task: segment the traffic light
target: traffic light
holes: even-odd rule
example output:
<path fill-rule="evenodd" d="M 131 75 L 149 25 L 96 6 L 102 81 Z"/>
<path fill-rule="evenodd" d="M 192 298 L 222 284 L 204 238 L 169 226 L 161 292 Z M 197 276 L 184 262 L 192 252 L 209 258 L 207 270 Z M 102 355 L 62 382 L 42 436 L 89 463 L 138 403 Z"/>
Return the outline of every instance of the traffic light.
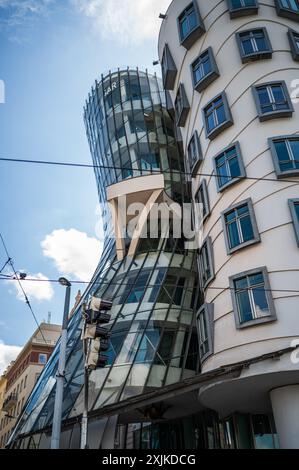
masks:
<path fill-rule="evenodd" d="M 111 315 L 105 312 L 112 309 L 112 302 L 93 297 L 84 313 L 86 323 L 84 332 L 83 339 L 89 341 L 89 345 L 86 360 L 86 367 L 89 369 L 104 368 L 108 361 L 108 356 L 101 353 L 109 350 L 109 343 L 110 333 L 108 329 L 101 325 L 109 323 Z"/>

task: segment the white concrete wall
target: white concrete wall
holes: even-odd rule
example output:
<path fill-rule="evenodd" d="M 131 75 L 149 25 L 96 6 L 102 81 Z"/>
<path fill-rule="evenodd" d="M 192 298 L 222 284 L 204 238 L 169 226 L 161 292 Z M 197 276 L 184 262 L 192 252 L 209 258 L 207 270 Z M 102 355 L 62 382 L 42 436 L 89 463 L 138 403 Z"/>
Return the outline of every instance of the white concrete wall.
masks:
<path fill-rule="evenodd" d="M 288 27 L 299 31 L 299 23 L 277 16 L 273 0 L 260 1 L 259 14 L 230 20 L 226 1 L 208 0 L 197 0 L 207 32 L 187 52 L 179 43 L 176 19 L 190 0 L 174 0 L 168 9 L 167 18 L 162 24 L 159 40 L 159 56 L 161 61 L 165 42 L 168 44 L 178 70 L 175 88 L 170 94 L 174 102 L 179 84 L 183 82 L 191 108 L 185 127 L 181 128 L 185 151 L 194 130 L 198 131 L 205 160 L 198 171 L 209 174 L 213 172 L 212 157 L 233 142 L 239 140 L 248 177 L 276 177 L 272 159 L 267 141 L 268 137 L 299 132 L 299 104 L 294 105 L 295 111 L 292 118 L 284 118 L 260 123 L 250 85 L 276 80 L 285 80 L 290 91 L 291 80 L 299 78 L 299 63 L 293 61 L 287 36 Z M 207 180 L 211 212 L 204 225 L 204 236 L 210 235 L 213 243 L 216 276 L 206 292 L 206 302 L 215 302 L 215 330 L 214 353 L 203 365 L 203 371 L 290 346 L 291 340 L 299 336 L 299 293 L 273 292 L 277 317 L 276 322 L 236 330 L 230 292 L 210 289 L 214 287 L 228 287 L 228 277 L 256 267 L 267 266 L 272 289 L 299 289 L 299 254 L 287 199 L 299 197 L 299 185 L 277 181 L 272 182 L 244 180 L 217 194 L 216 182 L 213 176 Z M 234 203 L 251 197 L 262 242 L 241 250 L 231 256 L 227 255 L 220 217 L 220 213 Z M 236 31 L 266 26 L 273 49 L 273 59 L 261 60 L 243 66 L 235 37 Z M 201 112 L 206 103 L 225 89 L 235 124 L 223 132 L 211 142 L 205 136 Z M 190 65 L 200 52 L 211 46 L 221 75 L 201 95 L 192 89 Z M 194 195 L 202 178 L 198 175 L 192 182 Z"/>

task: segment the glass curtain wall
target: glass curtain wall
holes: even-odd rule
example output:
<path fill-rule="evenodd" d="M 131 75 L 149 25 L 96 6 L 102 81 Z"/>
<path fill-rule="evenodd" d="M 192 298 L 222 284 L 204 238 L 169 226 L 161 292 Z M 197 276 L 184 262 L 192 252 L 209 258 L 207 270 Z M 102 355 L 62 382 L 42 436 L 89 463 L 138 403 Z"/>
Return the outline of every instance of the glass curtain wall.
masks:
<path fill-rule="evenodd" d="M 91 153 L 101 206 L 105 240 L 102 256 L 94 276 L 69 324 L 68 333 L 66 372 L 63 406 L 63 420 L 67 420 L 81 416 L 83 407 L 83 361 L 81 337 L 82 324 L 81 305 L 92 295 L 113 301 L 111 321 L 111 345 L 108 352 L 109 363 L 105 368 L 92 371 L 90 375 L 89 398 L 89 411 L 95 411 L 102 407 L 181 380 L 199 372 L 198 342 L 195 325 L 195 314 L 198 302 L 196 252 L 185 250 L 183 239 L 170 238 L 142 239 L 133 258 L 125 257 L 122 261 L 117 260 L 111 220 L 107 204 L 106 187 L 135 177 L 164 173 L 166 195 L 178 203 L 189 202 L 188 187 L 184 173 L 184 160 L 175 141 L 173 121 L 167 112 L 162 82 L 157 77 L 141 71 L 126 69 L 111 73 L 97 81 L 89 94 L 84 111 L 84 120 Z M 46 432 L 52 425 L 55 385 L 59 348 L 59 343 L 32 392 L 10 440 L 10 447 L 24 447 L 33 433 L 43 436 L 38 444 L 30 442 L 32 446 L 46 447 L 50 445 Z M 78 443 L 78 433 L 76 429 L 76 438 L 68 440 L 74 448 Z"/>

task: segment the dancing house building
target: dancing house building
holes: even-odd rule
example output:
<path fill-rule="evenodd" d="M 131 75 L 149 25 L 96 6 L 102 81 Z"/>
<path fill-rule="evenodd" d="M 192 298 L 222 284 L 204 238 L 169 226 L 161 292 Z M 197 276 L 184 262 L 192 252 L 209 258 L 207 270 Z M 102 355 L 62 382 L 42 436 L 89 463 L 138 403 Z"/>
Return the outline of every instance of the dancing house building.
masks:
<path fill-rule="evenodd" d="M 101 205 L 105 242 L 101 260 L 91 283 L 69 323 L 65 388 L 63 404 L 63 429 L 60 447 L 79 447 L 80 418 L 83 407 L 83 363 L 81 334 L 82 326 L 81 306 L 91 295 L 113 301 L 110 329 L 111 333 L 108 367 L 91 372 L 89 383 L 89 416 L 88 445 L 92 448 L 114 448 L 115 442 L 124 438 L 122 422 L 148 420 L 152 413 L 164 413 L 164 407 L 152 410 L 145 406 L 128 418 L 119 419 L 118 414 L 103 416 L 103 410 L 136 396 L 159 389 L 195 375 L 200 368 L 195 320 L 198 303 L 198 284 L 196 252 L 185 250 L 184 239 L 172 236 L 173 219 L 170 220 L 169 235 L 163 236 L 162 214 L 151 218 L 156 237 L 149 237 L 146 230 L 154 203 L 164 203 L 165 207 L 180 206 L 190 200 L 190 187 L 185 179 L 183 159 L 176 141 L 173 123 L 167 110 L 162 82 L 155 76 L 136 70 L 118 70 L 96 82 L 87 100 L 84 115 L 88 139 L 93 160 Z M 58 346 L 35 387 L 12 437 L 13 446 L 47 448 L 50 444 L 56 374 L 59 350 Z M 139 216 L 139 226 L 134 229 L 131 237 L 127 236 L 127 228 L 135 214 L 137 204 L 143 204 Z"/>
<path fill-rule="evenodd" d="M 298 312 L 299 168 L 298 109 L 299 5 L 297 0 L 173 0 L 163 18 L 159 39 L 159 57 L 162 68 L 163 84 L 155 77 L 132 69 L 111 73 L 95 84 L 85 107 L 85 120 L 103 212 L 105 243 L 101 261 L 83 300 L 92 295 L 113 300 L 109 365 L 91 373 L 90 382 L 88 443 L 91 448 L 189 449 L 216 448 L 299 448 L 299 384 L 298 355 L 299 333 Z M 9 444 L 14 447 L 49 447 L 58 351 L 58 347 L 28 401 Z M 78 447 L 82 409 L 83 362 L 80 337 L 82 324 L 80 305 L 69 324 L 67 373 L 61 447 Z M 203 240 L 198 250 L 190 249 L 183 237 L 163 237 L 163 215 L 152 216 L 155 202 L 178 208 L 193 200 L 193 226 L 197 229 L 202 222 Z M 142 237 L 142 231 L 155 220 L 157 228 L 157 237 Z M 138 221 L 129 237 L 127 231 L 138 211 Z"/>

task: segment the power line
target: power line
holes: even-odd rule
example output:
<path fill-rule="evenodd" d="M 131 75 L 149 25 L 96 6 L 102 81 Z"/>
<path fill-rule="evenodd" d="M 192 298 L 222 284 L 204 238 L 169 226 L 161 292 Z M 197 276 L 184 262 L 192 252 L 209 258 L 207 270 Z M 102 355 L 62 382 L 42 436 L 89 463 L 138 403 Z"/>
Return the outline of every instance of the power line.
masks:
<path fill-rule="evenodd" d="M 8 264 L 9 264 L 11 260 L 12 259 L 8 258 L 4 265 L 0 270 L 0 275 L 4 275 L 2 273 Z"/>
<path fill-rule="evenodd" d="M 0 232 L 0 237 L 5 251 L 8 258 L 8 261 L 13 271 L 15 276 L 15 280 L 17 281 L 20 288 L 24 296 L 26 304 L 27 304 L 29 309 L 40 332 L 42 337 L 46 344 L 47 344 L 47 340 L 46 340 L 38 322 L 29 300 L 25 291 L 23 288 L 22 284 L 19 279 L 13 263 L 12 259 L 9 255 L 6 245 L 3 238 L 2 234 Z"/>
<path fill-rule="evenodd" d="M 120 285 L 127 286 L 134 286 L 137 284 L 133 282 L 132 283 L 122 282 L 112 282 L 106 281 L 98 282 L 78 280 L 68 280 L 71 284 L 94 285 L 99 285 L 116 286 Z M 295 289 L 269 289 L 262 287 L 258 288 L 255 289 L 260 290 L 272 292 L 299 293 L 299 290 Z M 28 281 L 31 282 L 42 282 L 59 283 L 59 281 L 55 279 L 47 279 L 25 278 L 24 282 Z M 232 290 L 234 291 L 239 290 L 231 286 L 223 287 L 210 286 L 206 289 L 217 290 Z M 177 287 L 177 283 L 161 283 L 162 287 Z M 144 286 L 144 288 L 149 288 L 158 287 L 158 284 L 149 284 Z M 17 281 L 18 279 L 13 278 L 7 279 L 0 279 L 1 280 Z M 183 290 L 194 290 L 190 287 Z M 250 288 L 244 288 L 244 290 L 250 290 Z"/>
<path fill-rule="evenodd" d="M 16 158 L 8 158 L 0 157 L 0 161 L 16 163 L 22 163 L 44 165 L 61 166 L 70 167 L 99 169 L 116 170 L 124 171 L 124 167 L 111 166 L 105 165 L 99 165 L 79 163 L 69 162 L 64 162 L 41 160 L 22 159 Z M 275 182 L 288 183 L 299 184 L 299 180 L 282 179 L 262 177 L 238 176 L 236 178 L 251 180 L 256 181 L 264 181 Z M 150 170 L 138 169 L 131 167 L 133 168 L 125 168 L 125 170 L 129 170 L 133 172 L 139 172 L 144 175 L 156 173 L 161 173 L 162 171 L 161 169 L 152 169 Z M 212 172 L 214 173 L 196 173 L 196 176 L 208 177 L 212 177 L 231 178 L 232 176 L 227 174 Z M 193 173 L 184 171 L 168 169 L 164 169 L 163 168 L 163 173 L 170 173 L 174 175 L 176 174 L 188 176 L 192 176 Z"/>

